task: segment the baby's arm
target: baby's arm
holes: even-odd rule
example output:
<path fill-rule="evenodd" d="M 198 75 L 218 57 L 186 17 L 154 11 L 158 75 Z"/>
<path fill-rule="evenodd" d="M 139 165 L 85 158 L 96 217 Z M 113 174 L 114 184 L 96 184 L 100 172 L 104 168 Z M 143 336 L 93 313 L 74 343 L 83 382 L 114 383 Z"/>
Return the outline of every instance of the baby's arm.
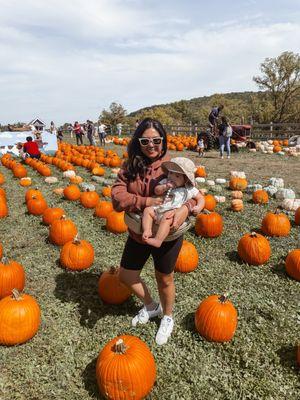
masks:
<path fill-rule="evenodd" d="M 196 204 L 192 210 L 193 214 L 196 215 L 200 213 L 204 207 L 205 203 L 204 197 L 199 191 L 197 195 L 192 198 L 195 199 L 197 203 Z"/>

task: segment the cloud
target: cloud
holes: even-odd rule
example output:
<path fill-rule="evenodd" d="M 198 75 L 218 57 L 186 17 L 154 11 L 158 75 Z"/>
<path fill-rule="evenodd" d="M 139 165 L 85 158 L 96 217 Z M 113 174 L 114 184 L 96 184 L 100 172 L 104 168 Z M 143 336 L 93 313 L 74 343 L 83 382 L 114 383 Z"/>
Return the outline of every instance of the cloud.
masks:
<path fill-rule="evenodd" d="M 286 50 L 299 52 L 300 25 L 293 21 L 265 23 L 265 17 L 258 7 L 251 13 L 228 15 L 220 22 L 207 18 L 195 19 L 196 5 L 191 3 L 183 12 L 179 2 L 174 1 L 171 8 L 166 9 L 166 4 L 157 1 L 77 0 L 64 2 L 53 0 L 41 3 L 37 0 L 29 0 L 22 3 L 16 0 L 0 1 L 0 51 L 3 60 L 0 64 L 0 81 L 2 93 L 0 104 L 3 123 L 18 121 L 27 122 L 37 115 L 48 123 L 53 119 L 56 123 L 97 118 L 103 107 L 107 108 L 112 101 L 119 101 L 130 111 L 145 106 L 220 92 L 256 90 L 251 77 L 259 72 L 259 64 L 267 57 L 274 57 Z M 194 23 L 203 19 L 205 23 Z"/>

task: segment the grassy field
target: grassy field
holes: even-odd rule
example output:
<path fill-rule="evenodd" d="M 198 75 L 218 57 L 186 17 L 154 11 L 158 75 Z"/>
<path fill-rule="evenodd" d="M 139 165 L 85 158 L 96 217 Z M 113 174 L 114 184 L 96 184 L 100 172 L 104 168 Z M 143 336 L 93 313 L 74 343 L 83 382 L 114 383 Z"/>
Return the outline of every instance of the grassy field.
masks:
<path fill-rule="evenodd" d="M 267 265 L 255 267 L 242 263 L 237 256 L 237 242 L 243 234 L 260 228 L 261 221 L 267 210 L 275 208 L 278 203 L 275 199 L 266 207 L 252 204 L 250 195 L 245 195 L 245 210 L 241 213 L 233 213 L 228 207 L 228 201 L 216 208 L 224 217 L 225 226 L 223 234 L 217 239 L 199 239 L 192 229 L 184 237 L 196 245 L 199 253 L 199 267 L 188 275 L 176 274 L 176 285 L 175 330 L 169 343 L 162 347 L 156 346 L 154 340 L 159 321 L 155 320 L 147 325 L 135 328 L 130 327 L 131 318 L 141 305 L 134 297 L 120 306 L 109 306 L 102 303 L 97 294 L 97 284 L 101 272 L 109 267 L 118 265 L 127 235 L 116 236 L 104 230 L 104 221 L 94 218 L 92 210 L 83 209 L 78 203 L 67 202 L 52 192 L 54 186 L 47 186 L 40 175 L 28 167 L 35 185 L 39 186 L 49 204 L 62 207 L 77 224 L 81 238 L 89 240 L 95 248 L 95 263 L 88 271 L 79 273 L 68 272 L 59 266 L 59 249 L 48 242 L 48 228 L 42 225 L 41 218 L 27 215 L 24 200 L 25 191 L 12 176 L 12 172 L 0 165 L 0 172 L 4 174 L 10 215 L 0 221 L 0 239 L 8 256 L 22 263 L 26 271 L 26 292 L 36 297 L 42 311 L 42 324 L 36 336 L 26 344 L 14 347 L 0 347 L 0 400 L 82 400 L 101 399 L 95 380 L 95 365 L 98 354 L 107 341 L 120 334 L 136 334 L 149 345 L 157 364 L 157 382 L 148 398 L 164 400 L 174 399 L 225 400 L 258 399 L 300 399 L 299 373 L 295 361 L 295 343 L 300 337 L 300 283 L 289 278 L 284 271 L 284 260 L 288 252 L 296 247 L 300 229 L 294 225 L 288 238 L 271 238 L 272 255 Z M 216 152 L 211 152 L 200 162 L 206 166 L 210 178 L 223 177 L 228 178 L 230 170 L 244 170 L 250 183 L 266 183 L 271 176 L 285 178 L 286 186 L 294 189 L 300 198 L 300 159 L 242 152 L 233 156 L 230 160 L 220 160 Z M 194 329 L 194 313 L 200 301 L 211 294 L 229 292 L 231 300 L 238 311 L 238 327 L 233 340 L 226 344 L 209 343 L 199 336 Z M 152 264 L 150 260 L 143 271 L 143 276 L 157 298 Z M 52 166 L 53 175 L 58 177 L 60 188 L 67 184 L 60 170 Z M 78 174 L 90 181 L 91 177 L 86 169 L 78 168 Z M 222 194 L 229 196 L 229 190 L 224 188 Z M 124 148 L 114 147 L 120 154 Z M 194 158 L 196 154 L 188 152 L 188 156 Z"/>

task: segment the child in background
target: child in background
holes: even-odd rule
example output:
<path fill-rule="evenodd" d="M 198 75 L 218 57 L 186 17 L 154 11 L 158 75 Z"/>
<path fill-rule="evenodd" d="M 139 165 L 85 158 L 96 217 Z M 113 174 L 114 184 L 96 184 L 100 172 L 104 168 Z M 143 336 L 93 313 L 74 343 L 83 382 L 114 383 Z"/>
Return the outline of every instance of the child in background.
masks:
<path fill-rule="evenodd" d="M 198 155 L 199 157 L 203 157 L 204 155 L 204 142 L 203 137 L 200 136 L 197 143 L 197 147 Z"/>
<path fill-rule="evenodd" d="M 162 169 L 168 178 L 161 181 L 154 189 L 155 194 L 159 196 L 165 194 L 166 196 L 164 203 L 158 206 L 146 207 L 144 210 L 142 220 L 143 233 L 142 237 L 145 243 L 154 247 L 159 247 L 169 234 L 172 222 L 172 218 L 168 217 L 166 212 L 172 210 L 179 208 L 189 200 L 193 198 L 198 202 L 192 211 L 196 215 L 204 208 L 204 198 L 195 186 L 195 179 L 194 175 L 195 165 L 191 160 L 183 157 L 177 157 L 162 163 Z M 159 225 L 156 235 L 152 238 L 152 232 L 153 222 Z"/>

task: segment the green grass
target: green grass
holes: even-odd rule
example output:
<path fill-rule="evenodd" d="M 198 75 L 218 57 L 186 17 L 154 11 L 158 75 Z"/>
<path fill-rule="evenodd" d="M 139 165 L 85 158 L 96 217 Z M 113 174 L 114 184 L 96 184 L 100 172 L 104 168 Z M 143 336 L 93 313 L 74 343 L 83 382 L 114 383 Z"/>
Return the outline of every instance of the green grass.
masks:
<path fill-rule="evenodd" d="M 237 243 L 242 234 L 259 228 L 261 220 L 268 209 L 273 209 L 277 203 L 274 199 L 269 206 L 258 206 L 251 203 L 249 194 L 245 196 L 245 210 L 241 213 L 234 213 L 228 209 L 228 202 L 217 207 L 224 219 L 225 225 L 223 235 L 215 239 L 203 239 L 196 237 L 192 229 L 185 237 L 196 245 L 200 256 L 199 266 L 194 272 L 184 275 L 176 274 L 176 283 L 175 330 L 169 343 L 162 347 L 156 346 L 154 340 L 159 320 L 137 328 L 130 327 L 131 318 L 141 305 L 134 297 L 120 306 L 109 306 L 102 303 L 97 294 L 97 283 L 101 272 L 110 266 L 118 265 L 127 235 L 116 236 L 105 231 L 104 222 L 94 217 L 92 211 L 84 209 L 77 203 L 68 202 L 52 194 L 53 186 L 47 186 L 36 172 L 28 168 L 35 184 L 40 187 L 49 204 L 63 207 L 68 215 L 76 222 L 81 237 L 94 245 L 96 256 L 93 266 L 87 272 L 75 273 L 66 271 L 59 266 L 59 248 L 47 242 L 48 228 L 41 224 L 41 218 L 27 215 L 24 200 L 25 189 L 20 187 L 10 171 L 0 165 L 0 172 L 4 174 L 10 215 L 0 221 L 1 241 L 8 256 L 22 263 L 26 271 L 26 292 L 36 297 L 42 311 L 42 324 L 36 336 L 30 342 L 14 347 L 0 347 L 0 400 L 35 400 L 40 399 L 81 400 L 100 399 L 95 379 L 96 358 L 105 344 L 116 335 L 127 333 L 137 335 L 149 345 L 157 363 L 157 382 L 148 398 L 164 400 L 175 399 L 223 400 L 252 399 L 300 399 L 299 373 L 295 361 L 295 344 L 299 337 L 300 311 L 300 283 L 288 278 L 284 270 L 284 260 L 289 250 L 296 248 L 300 228 L 293 225 L 289 237 L 271 239 L 272 255 L 267 265 L 255 267 L 242 263 L 237 256 Z M 209 343 L 196 333 L 194 327 L 194 313 L 200 301 L 211 294 L 227 292 L 238 311 L 238 327 L 233 340 L 226 344 Z M 264 162 L 260 155 L 237 155 L 229 162 L 213 160 L 214 153 L 210 153 L 201 163 L 207 164 L 210 177 L 228 177 L 229 169 L 245 169 L 250 182 L 266 181 L 269 176 L 285 177 L 300 195 L 299 178 L 287 171 L 298 171 L 299 162 L 285 157 L 286 173 L 282 167 L 283 160 L 276 156 L 265 157 L 270 166 L 261 169 L 260 176 L 253 166 Z M 152 262 L 148 262 L 142 275 L 157 298 Z M 52 167 L 53 175 L 59 177 L 59 187 L 67 183 L 58 169 Z M 89 182 L 90 176 L 84 168 L 78 168 L 78 173 Z M 228 195 L 229 191 L 225 188 L 222 193 Z"/>

